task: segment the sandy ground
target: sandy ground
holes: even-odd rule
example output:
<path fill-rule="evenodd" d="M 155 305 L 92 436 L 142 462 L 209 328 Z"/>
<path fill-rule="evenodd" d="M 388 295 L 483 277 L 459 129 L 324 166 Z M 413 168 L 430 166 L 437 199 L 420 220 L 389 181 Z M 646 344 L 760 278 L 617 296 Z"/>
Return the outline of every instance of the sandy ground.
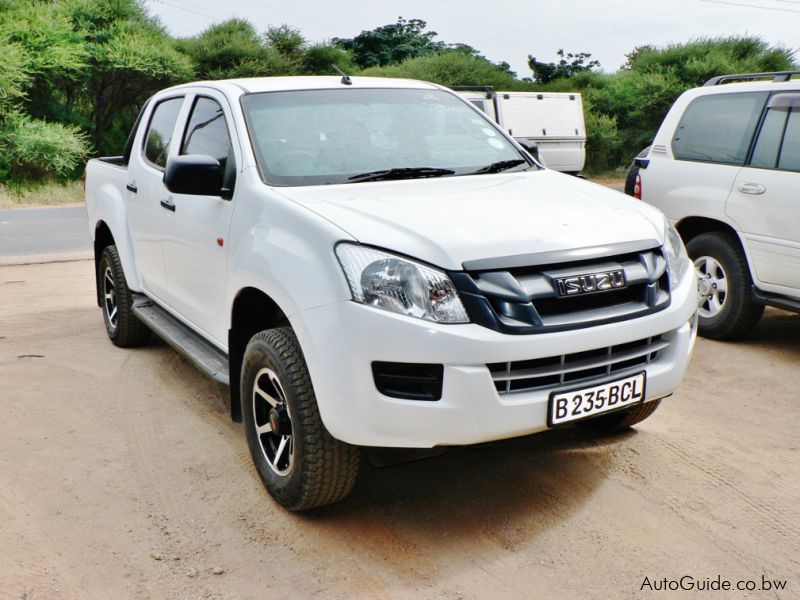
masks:
<path fill-rule="evenodd" d="M 621 598 L 669 596 L 640 590 L 645 577 L 747 580 L 788 579 L 787 591 L 715 593 L 712 598 L 800 598 L 800 463 L 799 459 L 800 317 L 770 310 L 751 340 L 733 345 L 701 341 L 683 388 L 635 431 L 608 437 L 563 431 L 472 449 L 454 449 L 443 457 L 386 469 L 366 468 L 350 500 L 310 515 L 288 515 L 272 502 L 253 471 L 241 427 L 229 420 L 221 391 L 163 344 L 127 352 L 107 342 L 99 311 L 93 304 L 91 262 L 0 267 L 0 598 L 110 599 L 115 598 Z"/>

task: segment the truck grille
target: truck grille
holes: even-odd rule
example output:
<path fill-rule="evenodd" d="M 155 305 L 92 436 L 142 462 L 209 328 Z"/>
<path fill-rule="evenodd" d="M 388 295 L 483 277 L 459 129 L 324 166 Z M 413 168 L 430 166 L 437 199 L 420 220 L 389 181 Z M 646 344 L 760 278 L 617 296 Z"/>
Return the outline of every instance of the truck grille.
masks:
<path fill-rule="evenodd" d="M 449 273 L 473 322 L 507 334 L 531 334 L 582 328 L 636 318 L 662 310 L 670 304 L 667 263 L 661 249 L 651 246 L 619 254 L 605 249 L 586 249 L 562 255 L 541 254 L 542 264 L 522 267 L 512 263 L 507 266 L 480 263 L 475 265 L 465 264 L 465 271 Z M 603 290 L 583 289 L 574 295 L 564 294 L 564 280 L 607 273 L 624 274 L 624 286 Z M 591 257 L 579 260 L 572 258 L 577 255 Z"/>
<path fill-rule="evenodd" d="M 502 395 L 516 392 L 540 390 L 562 387 L 566 384 L 585 382 L 645 366 L 657 358 L 658 353 L 670 344 L 659 335 L 619 345 L 582 352 L 549 357 L 531 360 L 488 364 L 497 391 Z"/>

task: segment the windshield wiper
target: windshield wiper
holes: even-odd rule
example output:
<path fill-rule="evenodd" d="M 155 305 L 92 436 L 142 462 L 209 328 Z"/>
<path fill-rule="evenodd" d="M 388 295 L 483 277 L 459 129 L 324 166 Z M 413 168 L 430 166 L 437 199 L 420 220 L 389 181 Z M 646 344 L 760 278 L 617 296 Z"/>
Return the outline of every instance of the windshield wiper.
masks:
<path fill-rule="evenodd" d="M 456 172 L 451 169 L 424 167 L 410 167 L 406 168 L 398 168 L 386 169 L 363 173 L 348 177 L 348 181 L 355 182 L 390 180 L 409 179 L 428 177 L 436 177 L 448 175 L 452 175 Z"/>
<path fill-rule="evenodd" d="M 514 159 L 510 160 L 505 160 L 496 162 L 481 168 L 469 174 L 488 174 L 501 172 L 523 164 L 528 164 L 526 160 L 522 159 Z"/>

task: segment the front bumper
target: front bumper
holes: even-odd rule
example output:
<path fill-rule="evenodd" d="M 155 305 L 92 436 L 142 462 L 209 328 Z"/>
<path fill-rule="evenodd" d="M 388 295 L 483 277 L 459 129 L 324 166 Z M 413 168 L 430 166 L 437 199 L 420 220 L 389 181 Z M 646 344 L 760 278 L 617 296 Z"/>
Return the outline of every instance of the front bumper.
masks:
<path fill-rule="evenodd" d="M 669 308 L 644 317 L 616 323 L 556 333 L 528 335 L 506 335 L 475 324 L 439 325 L 347 301 L 315 308 L 296 314 L 290 320 L 302 347 L 325 426 L 333 436 L 352 445 L 425 448 L 440 445 L 465 445 L 531 434 L 547 429 L 547 412 L 550 389 L 501 395 L 497 391 L 487 364 L 527 360 L 587 351 L 659 335 L 670 343 L 647 367 L 647 401 L 667 396 L 675 390 L 683 378 L 695 342 L 696 280 L 690 275 L 673 292 Z M 381 395 L 375 385 L 371 368 L 372 361 L 444 364 L 443 396 L 437 401 L 402 400 Z"/>

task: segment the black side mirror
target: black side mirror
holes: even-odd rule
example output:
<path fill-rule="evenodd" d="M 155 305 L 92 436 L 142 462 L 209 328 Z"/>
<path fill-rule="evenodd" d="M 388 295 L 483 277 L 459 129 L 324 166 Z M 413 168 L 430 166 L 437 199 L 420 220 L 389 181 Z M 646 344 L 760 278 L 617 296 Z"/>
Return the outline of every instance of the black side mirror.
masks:
<path fill-rule="evenodd" d="M 169 191 L 178 194 L 202 195 L 207 196 L 222 196 L 223 173 L 219 161 L 210 156 L 200 154 L 179 156 L 170 159 L 167 164 L 163 179 L 165 185 Z"/>

